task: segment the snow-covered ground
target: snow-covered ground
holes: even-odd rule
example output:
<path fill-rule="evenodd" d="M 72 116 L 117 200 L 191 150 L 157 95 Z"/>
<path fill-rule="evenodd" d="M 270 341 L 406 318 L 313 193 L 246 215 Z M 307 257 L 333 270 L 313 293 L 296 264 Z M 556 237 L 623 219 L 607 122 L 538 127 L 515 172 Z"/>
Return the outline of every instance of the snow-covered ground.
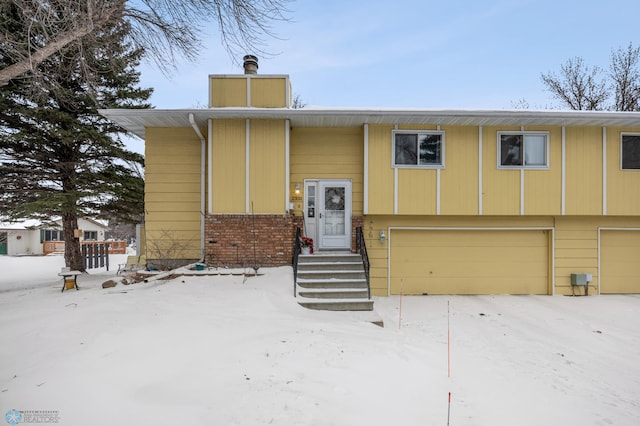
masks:
<path fill-rule="evenodd" d="M 259 270 L 265 275 L 246 278 L 240 275 L 181 277 L 172 280 L 102 289 L 101 283 L 113 276 L 124 256 L 111 256 L 111 271 L 97 270 L 79 278 L 80 290 L 60 292 L 62 281 L 56 276 L 63 264 L 62 257 L 0 257 L 0 416 L 20 410 L 32 420 L 35 411 L 51 411 L 63 425 L 443 425 L 481 425 L 638 425 L 640 416 L 640 296 L 435 296 L 375 298 L 375 311 L 385 322 L 384 329 L 370 323 L 357 314 L 313 311 L 298 306 L 292 294 L 292 271 L 286 267 Z"/>

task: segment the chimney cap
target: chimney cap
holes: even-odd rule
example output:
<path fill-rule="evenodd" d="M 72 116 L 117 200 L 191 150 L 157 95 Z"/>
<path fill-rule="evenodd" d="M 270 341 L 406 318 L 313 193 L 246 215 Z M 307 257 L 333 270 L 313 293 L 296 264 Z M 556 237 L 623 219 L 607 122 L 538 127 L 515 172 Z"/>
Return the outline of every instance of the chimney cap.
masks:
<path fill-rule="evenodd" d="M 258 66 L 258 58 L 254 55 L 245 55 L 243 58 L 243 65 L 245 74 L 257 74 Z"/>

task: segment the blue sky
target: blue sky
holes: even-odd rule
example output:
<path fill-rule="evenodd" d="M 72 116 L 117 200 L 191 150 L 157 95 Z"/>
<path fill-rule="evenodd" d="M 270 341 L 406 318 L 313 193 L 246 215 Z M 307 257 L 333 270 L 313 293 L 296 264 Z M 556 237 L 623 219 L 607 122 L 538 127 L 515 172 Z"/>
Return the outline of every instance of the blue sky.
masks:
<path fill-rule="evenodd" d="M 539 109 L 557 105 L 544 88 L 540 80 L 541 72 L 555 71 L 569 58 L 580 56 L 589 64 L 608 69 L 611 51 L 629 44 L 640 45 L 638 23 L 640 4 L 637 0 L 440 0 L 355 1 L 343 0 L 297 0 L 290 4 L 290 22 L 278 23 L 274 29 L 280 39 L 268 39 L 266 49 L 277 54 L 269 58 L 259 57 L 259 74 L 290 74 L 294 94 L 299 94 L 306 104 L 316 106 L 451 108 L 472 109 L 511 109 L 519 99 L 526 98 L 531 108 Z M 238 74 L 242 72 L 223 48 L 213 22 L 204 42 L 205 47 L 196 63 L 180 62 L 176 73 L 168 79 L 150 64 L 142 65 L 142 85 L 156 89 L 151 101 L 156 108 L 189 108 L 207 106 L 208 74 Z"/>

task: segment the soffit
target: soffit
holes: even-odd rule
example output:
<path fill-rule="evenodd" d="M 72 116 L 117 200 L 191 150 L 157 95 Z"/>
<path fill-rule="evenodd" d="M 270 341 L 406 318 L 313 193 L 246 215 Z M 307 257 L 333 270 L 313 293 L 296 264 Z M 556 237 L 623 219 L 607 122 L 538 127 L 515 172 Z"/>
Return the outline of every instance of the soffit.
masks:
<path fill-rule="evenodd" d="M 208 119 L 289 119 L 292 127 L 356 127 L 365 124 L 389 124 L 484 126 L 587 126 L 640 127 L 640 112 L 579 111 L 485 110 L 390 109 L 324 108 L 312 107 L 300 109 L 274 108 L 222 108 L 200 109 L 173 109 L 169 110 L 157 109 L 116 109 L 100 110 L 101 114 L 138 136 L 144 139 L 146 127 L 192 127 L 188 116 L 192 115 L 200 128 L 206 128 Z"/>

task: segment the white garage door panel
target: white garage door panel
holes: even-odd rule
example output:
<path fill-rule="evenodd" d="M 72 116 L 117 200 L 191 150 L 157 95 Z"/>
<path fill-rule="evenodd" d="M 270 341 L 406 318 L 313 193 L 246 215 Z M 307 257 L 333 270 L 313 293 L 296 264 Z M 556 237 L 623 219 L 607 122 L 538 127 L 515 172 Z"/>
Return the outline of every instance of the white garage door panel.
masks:
<path fill-rule="evenodd" d="M 625 294 L 634 293 L 640 293 L 640 231 L 630 230 L 603 230 L 601 233 L 601 239 L 600 243 L 601 251 L 600 268 L 600 292 L 604 294 L 621 293 Z"/>

